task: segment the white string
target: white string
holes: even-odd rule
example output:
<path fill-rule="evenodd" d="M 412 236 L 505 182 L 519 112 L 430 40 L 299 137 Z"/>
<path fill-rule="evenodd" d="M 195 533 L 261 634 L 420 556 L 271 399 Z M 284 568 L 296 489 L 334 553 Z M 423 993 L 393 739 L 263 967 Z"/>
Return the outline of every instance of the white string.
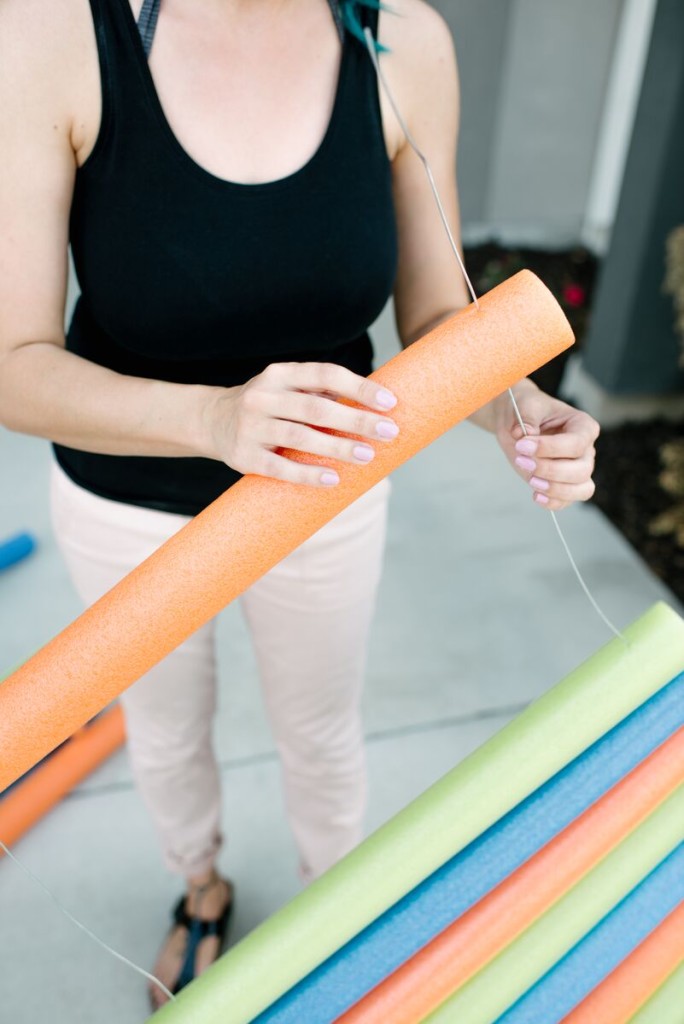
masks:
<path fill-rule="evenodd" d="M 582 589 L 596 612 L 610 631 L 626 645 L 628 646 L 627 638 L 619 630 L 606 615 L 600 607 L 590 591 L 572 554 L 566 539 L 562 531 L 555 512 L 550 510 L 551 518 L 572 568 Z M 508 391 L 515 413 L 524 436 L 530 436 L 523 421 L 515 397 L 510 387 Z"/>
<path fill-rule="evenodd" d="M 65 908 L 47 886 L 0 840 L 0 848 L 33 882 L 39 886 L 68 920 L 87 935 L 91 939 L 114 957 L 134 970 L 159 987 L 169 999 L 175 1001 L 176 998 L 160 980 L 137 965 L 103 941 Z"/>
<path fill-rule="evenodd" d="M 579 569 L 571 552 L 566 539 L 559 524 L 556 514 L 553 511 L 550 513 L 557 532 L 571 565 L 580 584 L 586 596 L 599 616 L 608 628 L 628 648 L 629 642 L 627 638 L 612 622 L 606 615 L 600 607 L 590 591 Z"/>
<path fill-rule="evenodd" d="M 452 249 L 477 309 L 479 309 L 479 303 L 453 235 L 427 158 L 417 145 L 397 105 L 380 66 L 372 33 L 369 28 L 364 28 L 364 34 L 367 48 L 380 83 L 409 144 L 420 160 L 425 170 L 446 232 Z M 555 512 L 551 511 L 551 516 L 568 559 L 582 589 L 596 612 L 610 631 L 626 645 L 629 645 L 626 638 L 604 613 L 590 591 L 577 565 L 562 531 Z M 515 414 L 524 436 L 529 436 L 512 390 L 508 387 L 508 392 Z"/>
<path fill-rule="evenodd" d="M 479 309 L 479 302 L 475 291 L 467 272 L 459 250 L 455 240 L 438 191 L 429 162 L 416 143 L 395 101 L 382 72 L 375 49 L 372 33 L 370 29 L 366 27 L 364 34 L 369 52 L 377 75 L 384 89 L 391 106 L 408 142 L 422 163 L 427 175 L 438 209 L 440 216 L 451 246 L 476 308 Z"/>

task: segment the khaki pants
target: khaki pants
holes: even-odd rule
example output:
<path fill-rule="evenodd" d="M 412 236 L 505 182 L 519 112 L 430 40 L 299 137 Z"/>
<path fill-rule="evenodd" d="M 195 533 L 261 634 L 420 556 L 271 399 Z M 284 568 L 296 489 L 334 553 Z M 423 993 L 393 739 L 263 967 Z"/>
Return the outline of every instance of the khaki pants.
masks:
<path fill-rule="evenodd" d="M 373 614 L 384 549 L 389 481 L 384 479 L 245 591 L 240 600 L 254 645 L 267 712 L 282 765 L 287 812 L 299 852 L 302 878 L 306 881 L 322 873 L 360 840 L 365 802 L 365 763 L 359 708 L 369 628 Z M 168 869 L 188 877 L 211 867 L 221 843 L 219 774 L 212 746 L 212 722 L 216 704 L 216 671 L 213 621 L 204 626 L 122 695 L 131 761 L 136 782 L 157 828 Z M 186 517 L 106 500 L 78 486 L 55 464 L 51 492 L 54 530 L 76 588 L 85 604 L 90 605 L 188 521 Z"/>

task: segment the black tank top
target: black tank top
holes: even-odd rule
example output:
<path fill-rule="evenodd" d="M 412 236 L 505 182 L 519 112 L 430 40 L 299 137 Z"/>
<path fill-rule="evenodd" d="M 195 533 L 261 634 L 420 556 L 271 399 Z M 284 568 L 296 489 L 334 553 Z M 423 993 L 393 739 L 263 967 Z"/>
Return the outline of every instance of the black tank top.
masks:
<path fill-rule="evenodd" d="M 367 330 L 390 296 L 396 271 L 397 245 L 390 167 L 383 136 L 375 71 L 363 43 L 345 31 L 334 108 L 323 140 L 312 158 L 298 171 L 275 181 L 247 186 L 218 178 L 193 161 L 173 134 L 159 103 L 129 0 L 90 0 L 100 60 L 103 103 L 101 128 L 92 153 L 77 173 L 70 222 L 72 253 L 81 291 L 67 334 L 67 350 L 123 374 L 175 382 L 231 386 L 242 384 L 275 361 L 322 361 L 338 363 L 364 376 L 371 372 L 373 352 Z M 59 464 L 76 483 L 106 498 L 193 516 L 240 478 L 239 472 L 210 459 L 111 456 L 54 446 Z M 378 12 L 361 6 L 359 19 L 376 34 Z"/>

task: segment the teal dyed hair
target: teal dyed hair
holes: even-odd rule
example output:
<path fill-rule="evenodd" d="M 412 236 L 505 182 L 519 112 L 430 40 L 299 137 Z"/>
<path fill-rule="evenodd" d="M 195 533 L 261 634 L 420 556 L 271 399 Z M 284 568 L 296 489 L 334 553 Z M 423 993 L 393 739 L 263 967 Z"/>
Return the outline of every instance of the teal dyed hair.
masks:
<path fill-rule="evenodd" d="M 346 29 L 366 46 L 366 41 L 363 32 L 363 27 L 358 16 L 358 8 L 363 6 L 379 10 L 388 11 L 393 10 L 379 0 L 339 0 L 339 8 L 343 25 Z M 386 52 L 388 49 L 380 44 L 375 39 L 375 46 L 376 52 Z"/>

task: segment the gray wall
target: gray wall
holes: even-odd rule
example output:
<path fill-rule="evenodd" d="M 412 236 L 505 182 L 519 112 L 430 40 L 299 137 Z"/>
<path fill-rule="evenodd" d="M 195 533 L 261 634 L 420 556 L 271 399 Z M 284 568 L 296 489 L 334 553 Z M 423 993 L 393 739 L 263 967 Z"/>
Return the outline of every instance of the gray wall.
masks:
<path fill-rule="evenodd" d="M 684 5 L 681 0 L 659 0 L 642 88 L 610 250 L 603 266 L 584 354 L 584 367 L 601 386 L 616 394 L 683 393 L 684 372 L 678 363 L 680 343 L 674 329 L 674 312 L 671 297 L 663 292 L 666 238 L 671 230 L 684 222 Z"/>
<path fill-rule="evenodd" d="M 465 237 L 497 235 L 514 240 L 556 244 L 578 240 L 585 215 L 598 134 L 617 30 L 625 0 L 430 0 L 446 18 L 455 38 L 462 88 L 462 118 L 458 171 Z"/>

